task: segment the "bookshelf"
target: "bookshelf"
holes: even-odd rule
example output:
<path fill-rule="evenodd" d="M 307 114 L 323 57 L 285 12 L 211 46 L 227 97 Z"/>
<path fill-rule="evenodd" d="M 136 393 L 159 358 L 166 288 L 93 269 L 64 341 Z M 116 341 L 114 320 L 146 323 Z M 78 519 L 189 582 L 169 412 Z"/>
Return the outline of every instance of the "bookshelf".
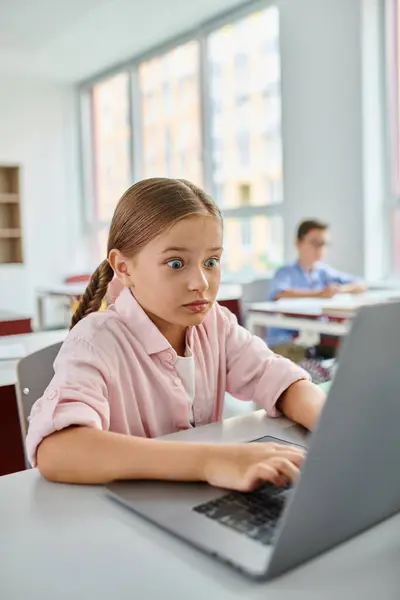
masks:
<path fill-rule="evenodd" d="M 22 263 L 22 244 L 21 221 L 20 198 L 20 168 L 17 166 L 4 166 L 0 165 L 0 264 L 5 264 Z"/>

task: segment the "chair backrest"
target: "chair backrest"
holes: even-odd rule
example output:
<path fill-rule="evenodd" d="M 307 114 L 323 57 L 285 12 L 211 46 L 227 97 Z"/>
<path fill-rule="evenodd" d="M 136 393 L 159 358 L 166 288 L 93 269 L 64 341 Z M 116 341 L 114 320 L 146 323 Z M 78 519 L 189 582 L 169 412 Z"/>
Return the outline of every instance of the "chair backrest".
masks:
<path fill-rule="evenodd" d="M 63 342 L 60 342 L 33 353 L 22 359 L 17 366 L 17 394 L 19 415 L 23 440 L 25 440 L 28 427 L 28 418 L 32 407 L 36 400 L 41 397 L 49 384 L 54 374 L 53 364 Z"/>
<path fill-rule="evenodd" d="M 266 302 L 268 299 L 268 294 L 272 278 L 265 277 L 265 278 L 256 280 L 242 284 L 243 293 L 242 298 L 243 303 L 246 308 L 247 303 L 248 304 L 256 302 Z"/>
<path fill-rule="evenodd" d="M 242 298 L 242 308 L 244 323 L 246 323 L 248 314 L 248 305 L 257 302 L 263 302 L 267 301 L 271 278 L 264 278 L 242 284 L 243 293 Z M 265 338 L 265 328 L 263 327 L 257 326 L 254 332 L 262 338 Z"/>

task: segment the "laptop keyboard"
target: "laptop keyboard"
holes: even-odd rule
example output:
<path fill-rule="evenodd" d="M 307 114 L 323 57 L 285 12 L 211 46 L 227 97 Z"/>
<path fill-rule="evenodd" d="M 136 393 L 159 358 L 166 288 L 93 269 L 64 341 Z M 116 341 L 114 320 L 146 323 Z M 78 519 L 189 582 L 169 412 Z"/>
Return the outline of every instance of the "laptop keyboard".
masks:
<path fill-rule="evenodd" d="M 278 488 L 270 484 L 265 484 L 260 488 L 249 493 L 231 492 L 214 500 L 196 506 L 193 510 L 201 514 L 243 534 L 264 545 L 270 545 L 273 541 L 276 526 L 290 492 L 290 487 Z"/>

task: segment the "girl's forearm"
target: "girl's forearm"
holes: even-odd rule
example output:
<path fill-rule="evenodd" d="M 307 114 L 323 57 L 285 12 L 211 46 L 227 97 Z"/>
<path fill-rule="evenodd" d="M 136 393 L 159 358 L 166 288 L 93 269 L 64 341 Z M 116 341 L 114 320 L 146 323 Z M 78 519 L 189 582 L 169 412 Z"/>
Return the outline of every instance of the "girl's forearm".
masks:
<path fill-rule="evenodd" d="M 220 445 L 166 441 L 141 438 L 84 427 L 72 427 L 53 434 L 44 439 L 38 447 L 37 456 L 38 467 L 42 475 L 49 480 L 70 483 L 102 484 L 117 479 L 155 479 L 189 481 L 204 481 L 207 464 L 225 450 Z"/>
<path fill-rule="evenodd" d="M 301 380 L 291 385 L 284 393 L 278 402 L 277 407 L 287 417 L 295 422 L 300 424 L 310 430 L 314 428 L 320 416 L 326 397 L 324 392 L 314 384 L 306 380 Z"/>

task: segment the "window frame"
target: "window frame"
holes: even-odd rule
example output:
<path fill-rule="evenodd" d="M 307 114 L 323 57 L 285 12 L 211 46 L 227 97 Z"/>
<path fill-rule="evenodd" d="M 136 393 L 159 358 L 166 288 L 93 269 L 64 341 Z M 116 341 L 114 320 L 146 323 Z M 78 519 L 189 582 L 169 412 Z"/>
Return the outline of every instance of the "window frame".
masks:
<path fill-rule="evenodd" d="M 93 135 L 93 116 L 91 112 L 91 91 L 95 85 L 121 72 L 127 72 L 129 79 L 129 123 L 131 131 L 130 154 L 131 178 L 133 182 L 141 179 L 143 174 L 142 153 L 142 125 L 140 115 L 141 92 L 139 85 L 139 65 L 143 62 L 163 54 L 190 41 L 198 41 L 199 47 L 200 134 L 201 154 L 203 177 L 203 187 L 212 194 L 214 190 L 212 158 L 213 151 L 211 131 L 212 115 L 211 99 L 209 86 L 212 75 L 207 60 L 207 40 L 208 36 L 223 27 L 237 22 L 257 12 L 274 7 L 279 11 L 279 0 L 254 0 L 243 5 L 225 12 L 216 17 L 181 35 L 172 37 L 164 43 L 155 46 L 83 82 L 78 86 L 80 122 L 81 174 L 81 198 L 84 234 L 89 237 L 110 226 L 110 222 L 96 219 L 96 201 L 94 185 L 94 160 L 92 143 Z M 249 219 L 256 216 L 273 217 L 278 215 L 283 218 L 284 192 L 284 175 L 282 175 L 282 201 L 278 203 L 230 208 L 220 207 L 223 218 Z M 282 109 L 282 72 L 279 81 L 279 95 Z M 224 280 L 235 279 L 235 275 L 228 272 Z M 286 233 L 283 220 L 283 253 Z M 279 34 L 278 49 L 281 57 L 281 38 Z M 284 173 L 284 153 L 282 159 L 282 173 Z M 281 141 L 283 146 L 283 135 L 281 126 Z"/>
<path fill-rule="evenodd" d="M 384 113 L 382 117 L 385 141 L 384 154 L 384 177 L 385 183 L 383 212 L 384 226 L 386 235 L 383 241 L 383 279 L 395 282 L 400 280 L 400 272 L 396 272 L 395 266 L 394 243 L 394 228 L 393 215 L 395 210 L 400 210 L 400 86 L 400 0 L 385 0 L 382 7 L 380 25 L 381 40 L 380 47 L 382 58 L 382 94 Z M 397 8 L 397 27 L 392 21 L 393 13 L 395 4 Z"/>

